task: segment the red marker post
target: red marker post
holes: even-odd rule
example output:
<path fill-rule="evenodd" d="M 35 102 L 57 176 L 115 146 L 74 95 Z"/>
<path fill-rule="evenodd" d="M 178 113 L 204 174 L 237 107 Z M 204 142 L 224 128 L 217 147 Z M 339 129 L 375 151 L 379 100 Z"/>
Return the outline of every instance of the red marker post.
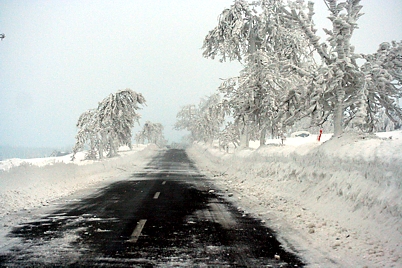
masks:
<path fill-rule="evenodd" d="M 320 141 L 323 130 L 321 129 L 320 129 L 318 137 L 318 141 Z"/>

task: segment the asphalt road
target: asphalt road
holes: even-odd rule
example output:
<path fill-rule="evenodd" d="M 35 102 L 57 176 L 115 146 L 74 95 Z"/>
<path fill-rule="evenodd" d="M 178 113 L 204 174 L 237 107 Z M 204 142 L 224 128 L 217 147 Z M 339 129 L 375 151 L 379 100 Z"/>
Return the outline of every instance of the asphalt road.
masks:
<path fill-rule="evenodd" d="M 65 206 L 39 220 L 21 224 L 13 229 L 9 236 L 21 241 L 8 253 L 0 256 L 0 265 L 4 267 L 185 267 L 302 267 L 304 263 L 294 254 L 284 251 L 271 230 L 263 225 L 260 220 L 245 215 L 225 199 L 225 195 L 213 189 L 212 181 L 199 173 L 184 151 L 171 149 L 163 152 L 152 160 L 143 172 L 132 174 L 131 178 L 114 183 L 98 191 L 93 195 Z"/>

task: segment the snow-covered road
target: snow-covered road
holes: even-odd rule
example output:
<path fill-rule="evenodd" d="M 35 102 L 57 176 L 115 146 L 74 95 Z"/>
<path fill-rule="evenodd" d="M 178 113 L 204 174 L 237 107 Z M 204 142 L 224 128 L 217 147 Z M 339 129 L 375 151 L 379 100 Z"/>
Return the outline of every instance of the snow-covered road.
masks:
<path fill-rule="evenodd" d="M 227 199 L 228 193 L 216 191 L 210 179 L 201 175 L 188 158 L 184 150 L 163 150 L 142 170 L 135 172 L 125 179 L 107 185 L 89 196 L 66 204 L 54 211 L 37 219 L 21 223 L 13 228 L 8 238 L 14 240 L 14 244 L 7 252 L 0 252 L 0 266 L 43 266 L 47 267 L 62 266 L 96 267 L 100 266 L 117 267 L 202 267 L 211 266 L 226 267 L 230 266 L 253 267 L 300 267 L 304 264 L 295 254 L 285 250 L 276 239 L 274 233 L 259 220 L 251 217 L 235 207 Z"/>

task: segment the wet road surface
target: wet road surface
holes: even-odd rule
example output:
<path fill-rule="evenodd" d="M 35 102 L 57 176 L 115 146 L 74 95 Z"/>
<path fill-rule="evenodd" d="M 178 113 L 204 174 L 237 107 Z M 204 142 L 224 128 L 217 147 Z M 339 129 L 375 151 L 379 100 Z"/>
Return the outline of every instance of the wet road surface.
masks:
<path fill-rule="evenodd" d="M 222 193 L 211 189 L 211 181 L 200 174 L 188 158 L 184 150 L 168 150 L 155 157 L 143 172 L 134 174 L 127 180 L 116 182 L 100 190 L 95 194 L 79 201 L 65 206 L 37 221 L 23 223 L 12 231 L 9 236 L 21 240 L 10 252 L 0 254 L 0 266 L 5 267 L 141 267 L 302 267 L 303 263 L 293 254 L 284 251 L 271 230 L 263 226 L 260 220 L 245 215 L 224 198 Z"/>

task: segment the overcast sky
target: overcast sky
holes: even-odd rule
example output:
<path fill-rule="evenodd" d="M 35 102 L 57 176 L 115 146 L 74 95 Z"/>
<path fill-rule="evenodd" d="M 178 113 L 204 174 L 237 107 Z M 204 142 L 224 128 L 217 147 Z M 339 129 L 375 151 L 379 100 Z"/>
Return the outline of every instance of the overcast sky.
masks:
<path fill-rule="evenodd" d="M 97 107 L 98 102 L 111 93 L 127 88 L 142 93 L 147 101 L 147 106 L 140 111 L 142 115 L 141 123 L 148 121 L 163 123 L 165 130 L 165 136 L 170 142 L 179 141 L 183 133 L 172 130 L 179 108 L 188 104 L 197 104 L 201 98 L 214 92 L 220 84 L 220 79 L 237 75 L 241 67 L 235 63 L 221 63 L 217 60 L 203 59 L 201 47 L 205 36 L 217 23 L 218 14 L 234 2 L 229 0 L 195 0 L 73 1 L 0 0 L 0 32 L 7 36 L 0 44 L 0 145 L 46 147 L 60 148 L 73 145 L 77 130 L 75 125 L 81 112 Z M 373 53 L 382 41 L 402 40 L 402 0 L 362 0 L 364 14 L 358 22 L 360 29 L 356 31 L 353 40 L 357 52 Z M 330 27 L 325 18 L 328 14 L 322 1 L 316 1 L 316 23 L 318 27 Z M 140 130 L 140 125 L 133 129 L 134 133 Z"/>

